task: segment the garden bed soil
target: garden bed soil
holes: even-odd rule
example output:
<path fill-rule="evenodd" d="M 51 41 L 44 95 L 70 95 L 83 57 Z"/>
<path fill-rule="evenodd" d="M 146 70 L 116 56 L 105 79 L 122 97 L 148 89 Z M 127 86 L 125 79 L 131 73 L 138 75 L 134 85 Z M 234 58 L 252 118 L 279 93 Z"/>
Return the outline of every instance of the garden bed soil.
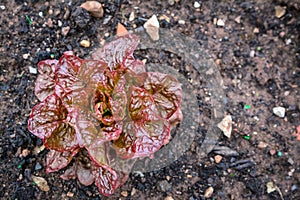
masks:
<path fill-rule="evenodd" d="M 300 142 L 293 133 L 300 124 L 300 64 L 299 60 L 300 14 L 300 4 L 297 0 L 231 1 L 199 1 L 200 8 L 192 1 L 184 0 L 170 1 L 129 1 L 123 0 L 102 1 L 105 15 L 101 18 L 95 18 L 86 11 L 78 8 L 84 1 L 75 1 L 1 0 L 0 5 L 0 170 L 0 199 L 173 199 L 205 199 L 205 193 L 209 187 L 213 187 L 213 194 L 207 199 L 283 199 L 287 200 L 300 199 Z M 65 181 L 59 178 L 60 173 L 45 174 L 45 158 L 47 151 L 40 149 L 43 143 L 27 130 L 27 122 L 30 111 L 38 101 L 34 94 L 34 84 L 37 77 L 35 70 L 39 61 L 52 58 L 58 59 L 64 51 L 71 50 L 80 57 L 84 58 L 109 37 L 116 35 L 116 26 L 120 21 L 129 31 L 141 27 L 153 14 L 157 14 L 162 28 L 176 31 L 194 39 L 214 61 L 221 75 L 226 96 L 225 113 L 231 115 L 233 121 L 231 138 L 220 136 L 215 149 L 200 160 L 197 154 L 209 125 L 212 106 L 207 100 L 208 95 L 205 88 L 205 81 L 198 79 L 197 71 L 182 61 L 179 55 L 175 56 L 167 52 L 144 50 L 137 51 L 136 56 L 141 59 L 147 59 L 147 63 L 168 64 L 179 70 L 185 77 L 198 85 L 196 91 L 198 101 L 201 118 L 195 139 L 188 151 L 171 165 L 155 171 L 144 173 L 132 173 L 127 182 L 110 197 L 100 196 L 95 186 L 85 187 L 75 180 Z M 32 175 L 43 177 L 51 189 L 47 192 L 43 191 L 32 181 Z M 272 109 L 280 105 L 286 109 L 285 117 L 281 118 L 274 114 Z M 80 41 L 85 39 L 91 41 L 91 46 L 87 48 L 80 45 Z M 266 186 L 271 181 L 277 190 L 269 193 Z M 221 146 L 228 147 L 232 152 L 216 151 Z M 276 16 L 275 8 L 285 10 L 282 16 Z M 134 11 L 135 19 L 129 22 L 130 13 Z M 217 155 L 223 158 L 216 164 Z M 224 26 L 218 22 L 218 18 L 224 22 Z"/>

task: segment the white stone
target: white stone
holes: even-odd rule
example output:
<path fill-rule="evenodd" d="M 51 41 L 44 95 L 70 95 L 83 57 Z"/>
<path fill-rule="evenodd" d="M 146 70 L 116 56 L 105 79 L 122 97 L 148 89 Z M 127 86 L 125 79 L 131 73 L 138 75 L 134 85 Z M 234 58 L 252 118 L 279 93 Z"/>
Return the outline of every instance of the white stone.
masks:
<path fill-rule="evenodd" d="M 43 17 L 43 12 L 39 12 L 39 16 L 42 17 Z"/>
<path fill-rule="evenodd" d="M 135 15 L 134 12 L 131 12 L 130 16 L 129 17 L 129 21 L 133 21 L 135 19 Z"/>
<path fill-rule="evenodd" d="M 148 19 L 144 25 L 144 29 L 145 27 L 146 31 L 151 38 L 151 39 L 155 41 L 159 40 L 159 23 L 156 15 L 153 15 L 149 20 Z"/>
<path fill-rule="evenodd" d="M 195 1 L 194 4 L 194 8 L 200 8 L 201 6 L 201 4 L 197 1 Z"/>
<path fill-rule="evenodd" d="M 61 27 L 62 25 L 62 23 L 59 19 L 58 21 L 58 26 Z"/>
<path fill-rule="evenodd" d="M 24 60 L 28 59 L 28 58 L 30 54 L 28 52 L 27 54 L 23 54 L 23 59 L 26 59 Z"/>
<path fill-rule="evenodd" d="M 254 57 L 255 56 L 255 52 L 256 51 L 252 50 L 250 52 L 250 57 Z"/>
<path fill-rule="evenodd" d="M 185 21 L 183 20 L 179 20 L 178 23 L 182 25 L 186 24 L 185 23 Z"/>
<path fill-rule="evenodd" d="M 216 24 L 218 24 L 216 25 L 222 27 L 225 26 L 225 23 L 222 19 L 218 19 Z"/>
<path fill-rule="evenodd" d="M 276 107 L 273 108 L 273 113 L 279 117 L 284 118 L 285 114 L 285 108 L 280 106 Z"/>
<path fill-rule="evenodd" d="M 3 5 L 1 5 L 0 8 L 3 10 L 5 10 L 6 7 Z"/>
<path fill-rule="evenodd" d="M 230 138 L 232 130 L 232 119 L 231 115 L 226 115 L 228 116 L 225 116 L 221 122 L 217 125 L 219 129 L 220 128 L 221 129 L 226 137 Z"/>
<path fill-rule="evenodd" d="M 29 72 L 32 74 L 37 74 L 37 69 L 33 67 L 29 66 Z"/>

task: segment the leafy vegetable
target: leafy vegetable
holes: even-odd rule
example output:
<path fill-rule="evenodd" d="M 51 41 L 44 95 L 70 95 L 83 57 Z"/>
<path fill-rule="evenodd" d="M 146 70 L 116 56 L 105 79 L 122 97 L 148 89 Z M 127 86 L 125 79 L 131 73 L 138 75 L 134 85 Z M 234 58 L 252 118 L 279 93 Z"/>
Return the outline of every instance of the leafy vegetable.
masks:
<path fill-rule="evenodd" d="M 60 177 L 66 180 L 77 178 L 84 185 L 90 185 L 94 182 L 100 193 L 107 196 L 113 194 L 116 189 L 125 183 L 136 158 L 151 156 L 163 146 L 169 142 L 171 128 L 182 120 L 180 105 L 182 94 L 181 86 L 175 78 L 169 75 L 153 72 L 146 72 L 144 64 L 140 61 L 135 59 L 133 55 L 134 50 L 138 44 L 138 38 L 134 35 L 128 34 L 119 37 L 104 46 L 92 55 L 93 60 L 84 60 L 77 57 L 71 52 L 67 52 L 58 60 L 48 60 L 42 61 L 38 64 L 39 72 L 35 87 L 35 93 L 40 101 L 32 110 L 28 122 L 28 130 L 43 140 L 45 146 L 50 150 L 47 155 L 47 172 L 54 172 L 63 169 L 71 164 Z"/>

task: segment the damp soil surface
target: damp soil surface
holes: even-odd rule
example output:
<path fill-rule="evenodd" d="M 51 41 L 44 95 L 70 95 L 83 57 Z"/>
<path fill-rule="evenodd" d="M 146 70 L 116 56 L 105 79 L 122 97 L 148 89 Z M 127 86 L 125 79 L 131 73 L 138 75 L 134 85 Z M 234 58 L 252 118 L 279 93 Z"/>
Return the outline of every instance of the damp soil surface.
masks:
<path fill-rule="evenodd" d="M 103 18 L 95 18 L 87 11 L 78 7 L 85 1 L 58 0 L 50 1 L 38 0 L 16 1 L 0 0 L 0 7 L 0 188 L 0 199 L 167 199 L 234 199 L 238 200 L 245 199 L 287 200 L 300 199 L 300 142 L 297 138 L 300 124 L 300 37 L 300 3 L 296 0 L 271 0 L 247 1 L 237 0 L 209 1 L 167 0 L 132 1 L 120 0 L 98 1 L 103 4 L 104 14 Z M 164 63 L 173 66 L 189 80 L 199 86 L 195 89 L 198 101 L 201 118 L 195 139 L 186 153 L 170 165 L 152 172 L 131 174 L 127 182 L 110 197 L 102 197 L 95 186 L 85 187 L 75 180 L 65 181 L 59 178 L 61 172 L 45 174 L 45 159 L 47 150 L 42 148 L 42 141 L 27 131 L 27 122 L 30 111 L 38 101 L 34 94 L 34 84 L 37 77 L 37 63 L 43 59 L 59 58 L 63 52 L 71 50 L 81 58 L 88 56 L 95 47 L 99 47 L 103 42 L 116 33 L 116 26 L 120 21 L 130 32 L 140 28 L 154 13 L 158 16 L 160 27 L 179 32 L 195 40 L 208 55 L 213 59 L 222 78 L 226 98 L 224 102 L 225 114 L 231 115 L 233 123 L 231 137 L 221 136 L 212 151 L 200 159 L 197 154 L 209 125 L 212 106 L 209 93 L 202 85 L 206 81 L 199 79 L 193 67 L 188 65 L 172 54 L 146 50 L 137 52 L 136 56 L 150 63 Z M 32 175 L 45 178 L 50 188 L 48 192 L 43 191 L 33 182 Z M 273 108 L 279 106 L 285 109 L 284 118 L 273 114 Z M 90 47 L 84 47 L 79 44 L 83 40 L 90 40 Z M 207 193 L 213 188 L 212 195 Z"/>

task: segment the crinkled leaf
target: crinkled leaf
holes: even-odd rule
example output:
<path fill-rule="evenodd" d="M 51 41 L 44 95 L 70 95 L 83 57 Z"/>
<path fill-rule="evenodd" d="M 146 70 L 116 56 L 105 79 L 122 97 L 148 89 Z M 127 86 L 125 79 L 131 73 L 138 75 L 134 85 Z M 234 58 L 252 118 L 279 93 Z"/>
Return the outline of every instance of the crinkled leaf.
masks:
<path fill-rule="evenodd" d="M 69 113 L 58 96 L 56 94 L 52 94 L 43 101 L 38 104 L 33 108 L 28 121 L 28 127 L 29 131 L 35 135 L 43 140 L 46 147 L 59 151 L 63 151 L 75 149 L 78 145 L 75 132 L 75 128 L 71 124 L 72 118 L 76 117 L 74 112 Z"/>
<path fill-rule="evenodd" d="M 91 185 L 94 181 L 94 177 L 92 173 L 91 167 L 89 166 L 85 166 L 82 162 L 78 161 L 77 164 L 77 170 L 76 168 L 77 177 L 80 183 L 86 186 Z"/>
<path fill-rule="evenodd" d="M 65 180 L 75 179 L 77 177 L 76 170 L 76 163 L 73 163 L 73 165 L 68 167 L 69 168 L 65 170 L 65 171 L 60 177 Z"/>
<path fill-rule="evenodd" d="M 180 103 L 182 98 L 182 91 L 180 83 L 173 77 L 169 75 L 155 72 L 149 72 L 143 74 L 146 75 L 145 81 L 143 87 L 152 94 L 152 96 L 157 106 L 158 110 L 160 114 L 163 118 L 167 119 L 171 118 L 173 114 L 177 112 L 177 111 L 180 107 Z M 176 115 L 180 116 L 178 112 Z M 171 120 L 175 121 L 175 118 Z"/>
<path fill-rule="evenodd" d="M 55 72 L 55 84 L 60 86 L 60 90 L 56 90 L 56 94 L 61 97 L 66 93 L 68 93 L 72 91 L 78 87 L 78 85 L 74 84 L 75 82 L 79 83 L 82 81 L 78 80 L 78 73 L 83 60 L 75 56 L 72 51 L 68 51 L 64 53 L 64 54 L 60 59 L 57 64 L 57 66 Z M 81 87 L 80 83 L 79 87 Z"/>
<path fill-rule="evenodd" d="M 90 159 L 98 165 L 100 166 L 109 165 L 109 163 L 108 159 L 106 146 L 104 142 L 105 141 L 94 141 L 92 144 L 87 147 L 86 147 L 90 156 Z"/>
<path fill-rule="evenodd" d="M 123 65 L 126 67 L 133 61 L 133 57 L 131 57 L 134 51 L 138 44 L 138 37 L 132 34 L 128 34 L 123 36 L 118 37 L 113 41 L 105 45 L 94 53 L 93 52 L 92 58 L 95 60 L 100 60 L 106 62 L 111 70 L 117 69 Z"/>
<path fill-rule="evenodd" d="M 109 126 L 105 126 L 98 121 L 92 114 L 84 111 L 80 111 L 80 115 L 79 113 L 76 122 L 76 126 L 77 140 L 78 140 L 81 147 L 88 147 L 94 143 L 92 142 L 99 141 L 108 141 L 117 139 L 122 131 L 122 121 L 113 124 Z"/>
<path fill-rule="evenodd" d="M 154 101 L 150 94 L 144 89 L 133 86 L 129 89 L 130 93 L 128 109 L 130 118 L 129 118 L 124 122 L 123 131 L 118 140 L 114 141 L 115 148 L 117 152 L 121 157 L 125 158 L 129 158 L 144 157 L 149 155 L 155 152 L 161 148 L 169 139 L 170 133 L 170 126 L 168 121 L 161 117 L 157 115 L 157 109 Z"/>
<path fill-rule="evenodd" d="M 93 166 L 92 172 L 95 180 L 95 184 L 98 188 L 99 192 L 103 195 L 108 196 L 113 194 L 115 190 L 119 185 L 117 173 L 113 170 L 109 168 L 108 168 Z"/>
<path fill-rule="evenodd" d="M 54 90 L 55 83 L 54 78 L 54 74 L 56 66 L 58 62 L 57 60 L 43 60 L 45 61 L 40 61 L 38 64 L 38 68 L 39 74 L 36 81 L 35 88 L 35 94 L 40 101 L 42 101 L 48 96 L 52 94 L 53 94 Z"/>
<path fill-rule="evenodd" d="M 57 171 L 67 166 L 75 155 L 78 153 L 79 149 L 76 149 L 71 152 L 70 151 L 62 152 L 57 151 L 53 150 L 50 150 L 47 155 L 46 161 L 47 165 L 46 172 L 48 173 Z"/>

